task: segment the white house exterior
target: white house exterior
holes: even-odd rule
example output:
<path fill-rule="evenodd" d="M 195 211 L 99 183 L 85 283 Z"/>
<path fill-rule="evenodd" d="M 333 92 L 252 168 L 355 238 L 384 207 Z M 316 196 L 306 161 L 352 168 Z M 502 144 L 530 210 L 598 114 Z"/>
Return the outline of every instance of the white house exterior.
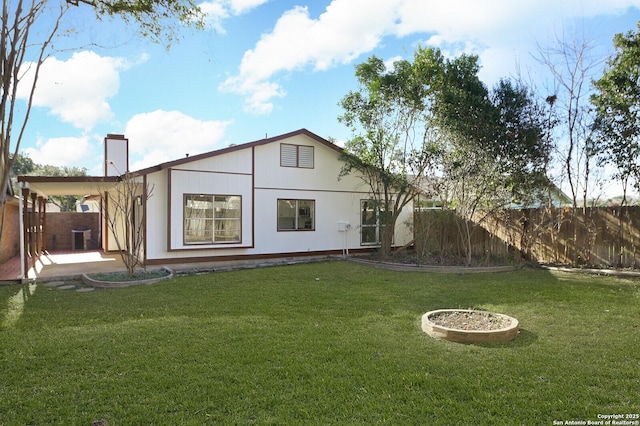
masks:
<path fill-rule="evenodd" d="M 369 187 L 354 174 L 339 178 L 343 163 L 340 158 L 343 149 L 303 128 L 290 133 L 180 159 L 122 175 L 115 171 L 128 171 L 128 140 L 122 135 L 108 135 L 105 139 L 105 175 L 101 177 L 52 177 L 20 176 L 24 199 L 43 200 L 52 195 L 85 195 L 112 194 L 100 207 L 102 215 L 101 247 L 106 252 L 120 251 L 111 227 L 106 227 L 106 219 L 116 217 L 114 207 L 123 196 L 117 189 L 132 176 L 144 185 L 138 185 L 132 210 L 126 214 L 135 217 L 133 229 L 126 228 L 123 218 L 115 227 L 121 244 L 126 233 L 130 239 L 142 236 L 142 248 L 137 255 L 148 265 L 226 260 L 247 260 L 274 257 L 306 256 L 351 253 L 376 247 L 379 242 L 378 213 L 372 206 Z M 404 209 L 396 223 L 393 245 L 404 246 L 414 238 L 408 225 L 413 219 L 413 206 L 410 202 Z M 23 225 L 24 236 L 35 230 L 37 236 L 47 234 L 46 223 L 41 223 L 42 211 L 33 213 L 32 223 Z M 34 246 L 25 243 L 25 254 Z"/>
<path fill-rule="evenodd" d="M 374 246 L 377 227 L 369 210 L 369 220 L 361 211 L 370 198 L 368 189 L 357 176 L 338 177 L 343 164 L 340 158 L 341 148 L 306 130 L 302 129 L 286 134 L 166 163 L 140 171 L 152 195 L 146 200 L 145 234 L 145 256 L 147 265 L 180 261 L 194 261 L 327 254 L 368 249 Z M 412 217 L 412 206 L 408 205 L 396 224 L 394 245 L 404 245 L 412 240 L 412 232 L 406 224 Z"/>

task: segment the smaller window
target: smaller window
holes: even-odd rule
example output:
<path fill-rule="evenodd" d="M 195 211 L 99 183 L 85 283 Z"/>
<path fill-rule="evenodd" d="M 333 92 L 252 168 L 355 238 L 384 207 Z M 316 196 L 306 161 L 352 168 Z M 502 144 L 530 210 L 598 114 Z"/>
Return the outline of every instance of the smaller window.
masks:
<path fill-rule="evenodd" d="M 391 219 L 391 214 L 383 209 L 379 202 L 372 200 L 361 200 L 361 245 L 377 245 L 381 243 L 382 233 L 387 225 L 384 223 L 390 223 Z"/>
<path fill-rule="evenodd" d="M 277 214 L 278 222 L 277 227 L 278 231 L 297 231 L 302 230 L 311 231 L 315 230 L 315 200 L 278 199 L 277 210 Z"/>
<path fill-rule="evenodd" d="M 280 163 L 282 167 L 312 168 L 314 168 L 314 147 L 312 146 L 285 144 L 280 144 Z"/>

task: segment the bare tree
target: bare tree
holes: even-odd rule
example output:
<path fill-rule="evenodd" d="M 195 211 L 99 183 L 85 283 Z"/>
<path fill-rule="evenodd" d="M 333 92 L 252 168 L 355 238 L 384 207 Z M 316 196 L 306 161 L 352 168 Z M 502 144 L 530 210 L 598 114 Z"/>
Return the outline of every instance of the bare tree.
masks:
<path fill-rule="evenodd" d="M 539 46 L 537 60 L 550 71 L 553 81 L 554 93 L 551 95 L 555 112 L 559 121 L 557 128 L 561 133 L 556 137 L 567 142 L 561 145 L 565 148 L 559 152 L 561 156 L 560 161 L 563 165 L 564 175 L 569 186 L 574 207 L 586 209 L 592 183 L 591 181 L 597 148 L 594 144 L 593 134 L 595 114 L 590 101 L 592 90 L 591 82 L 604 63 L 604 58 L 596 52 L 595 42 L 579 35 L 569 38 L 564 35 L 557 37 L 553 46 L 546 48 Z"/>
<path fill-rule="evenodd" d="M 115 243 L 130 276 L 134 275 L 137 267 L 144 266 L 144 257 L 143 253 L 144 247 L 144 214 L 146 202 L 152 195 L 153 189 L 140 177 L 132 173 L 128 173 L 121 176 L 118 181 L 113 187 L 103 193 L 101 197 L 106 225 Z"/>
<path fill-rule="evenodd" d="M 55 53 L 54 41 L 72 28 L 65 28 L 65 18 L 73 6 L 92 7 L 95 11 L 98 19 L 108 16 L 118 17 L 137 26 L 141 35 L 157 42 L 166 41 L 169 45 L 179 31 L 179 24 L 193 24 L 197 27 L 202 27 L 203 15 L 193 0 L 133 0 L 129 1 L 113 0 L 3 0 L 0 35 L 0 209 L 5 207 L 12 166 L 18 154 L 30 116 L 34 97 L 41 69 L 46 59 Z M 4 218 L 0 226 L 0 238 L 2 238 L 4 223 Z M 19 97 L 19 93 L 27 94 L 25 101 Z"/>
<path fill-rule="evenodd" d="M 63 17 L 70 7 L 62 1 L 57 10 L 53 10 L 46 1 L 41 1 L 28 3 L 21 0 L 14 2 L 3 0 L 2 22 L 0 46 L 1 85 L 0 114 L 0 188 L 0 204 L 5 204 L 11 168 L 18 152 L 30 114 L 37 81 L 42 64 L 51 51 L 51 44 L 59 29 Z M 28 99 L 25 109 L 21 112 L 19 106 L 18 91 L 25 75 L 28 71 L 32 72 L 34 77 L 28 91 Z M 32 30 L 36 22 L 43 21 L 42 17 L 47 11 L 52 18 L 51 25 L 44 37 L 32 36 Z M 38 34 L 43 35 L 42 29 Z"/>
<path fill-rule="evenodd" d="M 570 245 L 575 248 L 578 239 L 577 230 L 579 226 L 578 209 L 582 209 L 582 220 L 589 221 L 586 216 L 590 193 L 597 183 L 594 179 L 598 149 L 594 135 L 595 112 L 590 102 L 592 90 L 592 81 L 604 62 L 603 56 L 597 53 L 595 43 L 583 35 L 575 34 L 572 39 L 564 34 L 556 38 L 554 45 L 546 48 L 539 45 L 536 60 L 549 70 L 553 79 L 554 93 L 546 99 L 554 99 L 551 104 L 558 121 L 556 128 L 559 132 L 556 136 L 557 140 L 558 154 L 557 162 L 561 164 L 562 174 L 569 188 L 572 202 L 573 244 Z M 574 253 L 572 257 L 574 263 L 578 261 L 578 253 Z"/>

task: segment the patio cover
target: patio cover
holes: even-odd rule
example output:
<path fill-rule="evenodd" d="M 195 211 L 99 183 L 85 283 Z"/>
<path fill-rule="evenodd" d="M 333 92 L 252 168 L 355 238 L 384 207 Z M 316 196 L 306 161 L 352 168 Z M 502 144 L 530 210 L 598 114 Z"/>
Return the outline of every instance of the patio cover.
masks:
<path fill-rule="evenodd" d="M 45 197 L 63 195 L 93 195 L 101 193 L 111 188 L 113 184 L 118 181 L 119 177 L 100 177 L 90 176 L 68 177 L 30 176 L 18 176 L 18 183 L 28 183 L 28 188 L 31 193 L 36 193 L 38 197 Z"/>
<path fill-rule="evenodd" d="M 46 210 L 46 199 L 51 196 L 62 195 L 72 195 L 83 196 L 100 194 L 109 190 L 120 178 L 116 176 L 108 177 L 97 177 L 85 176 L 75 177 L 19 176 L 18 179 L 21 189 L 22 202 L 21 207 L 22 236 L 21 247 L 21 263 L 23 279 L 28 279 L 29 265 L 29 259 L 33 260 L 34 266 L 37 259 L 47 253 L 46 244 L 47 225 L 44 214 Z M 31 207 L 30 211 L 26 210 L 30 199 Z"/>

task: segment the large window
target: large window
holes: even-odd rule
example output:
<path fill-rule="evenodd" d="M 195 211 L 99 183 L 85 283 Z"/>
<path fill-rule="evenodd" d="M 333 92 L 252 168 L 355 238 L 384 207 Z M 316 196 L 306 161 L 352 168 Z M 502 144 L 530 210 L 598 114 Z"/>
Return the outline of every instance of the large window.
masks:
<path fill-rule="evenodd" d="M 186 194 L 184 198 L 184 244 L 231 243 L 241 241 L 241 197 L 234 195 L 202 195 Z"/>
<path fill-rule="evenodd" d="M 282 231 L 315 230 L 315 200 L 279 199 L 277 203 L 278 231 Z"/>
<path fill-rule="evenodd" d="M 380 203 L 373 200 L 361 200 L 361 245 L 380 245 L 382 232 L 385 226 L 385 222 L 391 221 L 387 213 L 381 208 Z"/>
<path fill-rule="evenodd" d="M 312 168 L 314 168 L 314 147 L 312 146 L 285 144 L 280 144 L 280 163 L 282 167 Z"/>

